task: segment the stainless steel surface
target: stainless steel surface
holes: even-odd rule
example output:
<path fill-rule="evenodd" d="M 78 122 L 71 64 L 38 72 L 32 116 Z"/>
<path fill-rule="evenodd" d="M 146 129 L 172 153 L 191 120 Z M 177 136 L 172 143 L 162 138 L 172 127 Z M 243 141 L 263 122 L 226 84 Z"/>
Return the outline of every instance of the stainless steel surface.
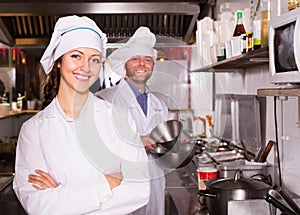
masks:
<path fill-rule="evenodd" d="M 108 36 L 109 41 L 115 42 L 131 36 L 139 25 L 148 26 L 156 35 L 163 36 L 171 36 L 186 42 L 190 39 L 200 12 L 200 7 L 198 1 L 182 2 L 171 2 L 167 1 L 151 2 L 80 2 L 75 2 L 20 2 L 0 3 L 0 26 L 10 43 L 19 46 L 42 46 L 47 44 L 53 30 L 54 25 L 57 19 L 61 16 L 73 14 L 84 15 L 91 17 L 101 28 Z"/>
<path fill-rule="evenodd" d="M 191 163 L 183 168 L 177 169 L 172 171 L 166 175 L 166 192 L 171 195 L 172 198 L 180 215 L 185 215 L 202 214 L 198 212 L 201 206 L 198 202 L 197 197 L 197 192 L 198 188 L 197 181 L 196 170 L 193 164 Z"/>
<path fill-rule="evenodd" d="M 216 152 L 206 152 L 198 156 L 199 165 L 203 164 L 207 164 L 212 162 L 212 159 L 210 158 L 213 158 L 215 163 L 218 165 L 222 163 L 223 162 L 233 161 L 241 159 L 245 158 L 244 157 L 239 151 L 235 150 L 230 150 L 232 151 Z"/>
<path fill-rule="evenodd" d="M 266 177 L 269 175 L 269 171 L 271 166 L 271 164 L 267 163 L 260 163 L 262 164 L 247 162 L 243 160 L 239 160 L 241 161 L 237 161 L 225 162 L 221 164 L 223 165 L 218 166 L 218 173 L 220 178 L 233 178 L 235 173 L 238 169 L 242 170 L 243 174 L 244 177 L 248 177 L 249 178 L 256 175 L 262 177 Z"/>
<path fill-rule="evenodd" d="M 13 173 L 0 173 L 0 193 L 3 190 L 13 181 L 14 175 Z"/>
<path fill-rule="evenodd" d="M 180 139 L 179 137 L 181 133 L 183 127 L 182 123 L 178 120 L 170 120 L 163 122 L 156 126 L 150 133 L 150 137 L 156 142 L 157 146 L 162 146 L 163 152 L 167 152 L 173 148 L 178 143 Z"/>
<path fill-rule="evenodd" d="M 165 194 L 165 215 L 179 215 L 179 213 L 174 201 L 172 197 L 168 191 L 166 191 Z"/>

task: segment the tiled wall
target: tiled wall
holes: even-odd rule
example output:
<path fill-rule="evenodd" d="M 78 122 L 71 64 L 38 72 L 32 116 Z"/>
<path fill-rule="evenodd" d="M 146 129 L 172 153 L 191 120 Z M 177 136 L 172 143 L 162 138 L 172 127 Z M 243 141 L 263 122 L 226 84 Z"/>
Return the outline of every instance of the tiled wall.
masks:
<path fill-rule="evenodd" d="M 300 196 L 300 189 L 299 185 L 300 177 L 300 170 L 299 166 L 300 162 L 300 127 L 298 127 L 298 101 L 297 97 L 289 97 L 287 101 L 276 101 L 277 113 L 278 129 L 281 164 L 283 173 L 282 176 L 284 186 L 291 191 Z M 250 68 L 243 72 L 236 71 L 224 73 L 216 73 L 216 93 L 249 94 L 257 94 L 257 89 L 275 87 L 269 83 L 269 74 L 268 65 L 265 66 Z M 192 106 L 199 115 L 204 115 L 212 112 L 212 94 L 211 73 L 192 73 Z M 274 97 L 267 97 L 266 126 L 266 140 L 275 140 L 274 109 Z M 277 159 L 273 149 L 267 160 L 277 168 Z M 278 183 L 278 177 L 274 176 L 273 179 L 277 185 Z"/>

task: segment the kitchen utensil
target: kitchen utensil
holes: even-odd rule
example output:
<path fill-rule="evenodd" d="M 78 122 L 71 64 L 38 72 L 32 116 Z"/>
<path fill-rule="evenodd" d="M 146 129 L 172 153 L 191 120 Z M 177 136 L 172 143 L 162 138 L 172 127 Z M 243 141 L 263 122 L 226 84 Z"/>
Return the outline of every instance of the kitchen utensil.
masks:
<path fill-rule="evenodd" d="M 245 156 L 248 161 L 251 161 L 251 158 L 245 145 L 243 141 L 241 139 L 241 144 L 245 153 Z"/>
<path fill-rule="evenodd" d="M 255 159 L 256 162 L 262 162 L 262 163 L 266 161 L 268 155 L 272 148 L 275 143 L 275 141 L 270 140 L 267 145 L 265 149 L 259 153 L 257 157 Z"/>
<path fill-rule="evenodd" d="M 206 155 L 207 155 L 208 158 L 212 160 L 212 161 L 216 168 L 217 167 L 222 164 L 218 161 L 212 156 L 207 152 L 202 152 Z"/>
<path fill-rule="evenodd" d="M 265 200 L 273 205 L 280 210 L 281 210 L 282 213 L 286 215 L 299 215 L 300 213 L 300 209 L 288 194 L 284 191 L 282 187 L 278 187 L 277 185 L 274 185 L 265 196 Z"/>
<path fill-rule="evenodd" d="M 169 169 L 173 169 L 180 168 L 185 166 L 191 161 L 195 154 L 195 152 L 197 148 L 195 142 L 190 142 L 192 143 L 179 143 L 171 150 L 166 153 L 161 154 L 157 153 L 158 157 L 156 160 L 157 164 L 163 168 Z"/>
<path fill-rule="evenodd" d="M 183 126 L 181 122 L 178 120 L 170 120 L 163 122 L 158 125 L 151 131 L 150 136 L 156 143 L 157 146 L 165 150 L 160 150 L 164 153 L 165 153 L 172 149 L 173 146 L 178 142 L 181 131 Z M 151 153 L 156 153 L 155 149 L 154 152 L 152 149 Z"/>
<path fill-rule="evenodd" d="M 264 199 L 264 197 L 269 190 L 271 186 L 261 181 L 256 179 L 250 178 L 246 178 L 242 177 L 242 170 L 237 170 L 235 174 L 234 179 L 226 178 L 212 180 L 206 182 L 207 189 L 203 191 L 204 190 L 199 190 L 198 193 L 201 196 L 205 196 L 208 208 L 211 215 L 227 215 L 227 207 L 228 201 L 233 200 L 259 199 Z"/>
<path fill-rule="evenodd" d="M 150 149 L 149 152 L 156 154 L 163 154 L 167 152 L 168 151 L 166 147 L 165 149 L 165 147 L 161 145 L 157 145 L 154 149 Z"/>

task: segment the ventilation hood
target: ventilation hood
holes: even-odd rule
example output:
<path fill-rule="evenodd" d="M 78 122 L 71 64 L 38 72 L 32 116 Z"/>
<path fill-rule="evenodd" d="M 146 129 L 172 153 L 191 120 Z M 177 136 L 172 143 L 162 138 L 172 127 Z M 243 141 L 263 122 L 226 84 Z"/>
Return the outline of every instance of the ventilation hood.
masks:
<path fill-rule="evenodd" d="M 108 36 L 108 41 L 112 43 L 120 41 L 131 36 L 139 26 L 146 26 L 150 28 L 152 32 L 159 36 L 169 36 L 187 43 L 192 35 L 195 28 L 196 22 L 200 12 L 199 1 L 195 2 L 170 2 L 166 1 L 152 2 L 61 2 L 49 2 L 39 3 L 35 2 L 13 3 L 10 2 L 6 3 L 0 3 L 0 30 L 8 43 L 16 47 L 45 47 L 48 43 L 52 33 L 55 23 L 60 16 L 70 15 L 74 14 L 87 16 L 93 19 Z"/>

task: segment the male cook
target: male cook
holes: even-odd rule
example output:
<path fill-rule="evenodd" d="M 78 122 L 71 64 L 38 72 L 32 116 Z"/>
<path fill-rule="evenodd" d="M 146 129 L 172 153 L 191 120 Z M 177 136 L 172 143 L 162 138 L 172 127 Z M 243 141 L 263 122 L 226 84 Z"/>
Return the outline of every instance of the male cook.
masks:
<path fill-rule="evenodd" d="M 120 124 L 126 118 L 120 119 L 126 117 L 126 113 L 121 113 L 117 111 L 119 107 L 127 107 L 136 124 L 138 131 L 140 135 L 146 151 L 155 147 L 155 143 L 150 137 L 150 133 L 154 127 L 168 119 L 168 107 L 154 95 L 146 84 L 152 74 L 154 66 L 156 60 L 157 52 L 154 48 L 156 41 L 155 35 L 146 27 L 139 27 L 134 34 L 125 45 L 115 51 L 107 58 L 112 70 L 123 76 L 119 83 L 111 88 L 107 88 L 96 93 L 97 96 L 112 103 L 114 108 L 116 108 L 114 119 L 116 127 L 120 134 L 122 133 L 122 127 Z M 152 179 L 151 182 L 151 191 L 149 203 L 145 206 L 133 213 L 135 215 L 139 214 L 144 215 L 164 215 L 164 203 L 165 179 L 163 170 L 156 164 L 154 155 L 148 153 L 150 175 Z"/>

